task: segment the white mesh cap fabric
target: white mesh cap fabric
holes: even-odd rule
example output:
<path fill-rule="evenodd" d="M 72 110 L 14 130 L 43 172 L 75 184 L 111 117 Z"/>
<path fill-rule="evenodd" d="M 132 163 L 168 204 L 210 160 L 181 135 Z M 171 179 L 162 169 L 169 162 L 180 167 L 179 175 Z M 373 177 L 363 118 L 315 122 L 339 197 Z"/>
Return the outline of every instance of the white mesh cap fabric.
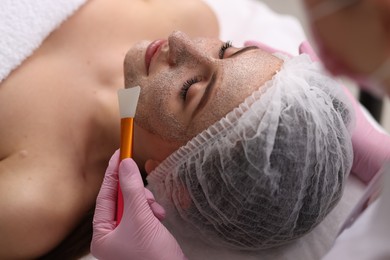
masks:
<path fill-rule="evenodd" d="M 307 55 L 301 55 L 292 59 L 286 58 L 281 70 L 269 81 L 223 118 L 195 137 L 163 161 L 148 177 L 149 186 L 158 201 L 165 207 L 170 223 L 175 223 L 185 235 L 200 238 L 208 243 L 235 249 L 254 250 L 274 247 L 291 241 L 309 232 L 328 214 L 341 198 L 345 180 L 351 168 L 353 156 L 350 131 L 353 124 L 353 113 L 338 83 L 324 75 L 318 63 L 312 63 Z"/>

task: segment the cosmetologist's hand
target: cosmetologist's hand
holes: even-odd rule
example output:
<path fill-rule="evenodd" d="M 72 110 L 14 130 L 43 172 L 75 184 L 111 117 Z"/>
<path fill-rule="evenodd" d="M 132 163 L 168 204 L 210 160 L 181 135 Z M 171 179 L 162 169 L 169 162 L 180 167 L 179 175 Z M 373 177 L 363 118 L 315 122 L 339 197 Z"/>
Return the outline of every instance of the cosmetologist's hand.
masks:
<path fill-rule="evenodd" d="M 385 162 L 390 160 L 390 136 L 377 128 L 369 121 L 366 115 L 364 115 L 362 108 L 358 102 L 344 85 L 344 91 L 352 104 L 355 112 L 356 120 L 356 125 L 352 137 L 354 155 L 354 159 L 352 169 L 352 173 L 364 182 L 367 183 L 375 176 Z M 299 53 L 305 53 L 309 55 L 313 61 L 319 61 L 318 57 L 308 42 L 302 42 L 299 48 Z"/>
<path fill-rule="evenodd" d="M 93 223 L 93 237 L 91 245 L 91 252 L 97 259 L 134 259 L 138 260 L 145 259 L 151 260 L 156 259 L 176 260 L 177 259 L 186 259 L 178 243 L 168 230 L 164 227 L 160 221 L 165 215 L 164 209 L 155 201 L 152 193 L 144 187 L 138 167 L 132 159 L 125 159 L 119 164 L 119 149 L 112 157 L 106 171 L 104 180 L 97 199 L 96 208 Z M 116 226 L 115 216 L 117 199 L 118 175 L 119 168 L 119 179 L 124 199 L 124 209 L 122 218 L 120 224 Z"/>

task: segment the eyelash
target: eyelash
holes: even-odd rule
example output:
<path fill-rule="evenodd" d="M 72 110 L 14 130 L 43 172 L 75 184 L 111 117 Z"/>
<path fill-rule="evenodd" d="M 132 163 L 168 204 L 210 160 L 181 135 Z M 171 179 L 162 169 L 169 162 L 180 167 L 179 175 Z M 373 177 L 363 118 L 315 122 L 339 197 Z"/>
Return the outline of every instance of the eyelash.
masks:
<path fill-rule="evenodd" d="M 202 81 L 202 79 L 200 76 L 196 76 L 196 77 L 190 79 L 186 81 L 183 85 L 181 89 L 180 95 L 183 100 L 185 101 L 186 99 L 187 93 L 189 89 L 192 85 Z M 228 41 L 224 43 L 223 44 L 220 48 L 219 53 L 219 58 L 222 59 L 223 59 L 225 52 L 228 48 L 232 47 L 232 42 L 230 41 Z"/>
<path fill-rule="evenodd" d="M 219 58 L 222 59 L 223 59 L 225 52 L 228 48 L 232 47 L 232 42 L 230 41 L 228 41 L 224 43 L 221 47 L 219 51 Z"/>
<path fill-rule="evenodd" d="M 197 76 L 197 77 L 192 78 L 186 81 L 183 85 L 181 89 L 180 95 L 183 100 L 186 100 L 186 96 L 189 89 L 192 85 L 197 83 L 201 81 L 202 80 L 201 77 Z"/>

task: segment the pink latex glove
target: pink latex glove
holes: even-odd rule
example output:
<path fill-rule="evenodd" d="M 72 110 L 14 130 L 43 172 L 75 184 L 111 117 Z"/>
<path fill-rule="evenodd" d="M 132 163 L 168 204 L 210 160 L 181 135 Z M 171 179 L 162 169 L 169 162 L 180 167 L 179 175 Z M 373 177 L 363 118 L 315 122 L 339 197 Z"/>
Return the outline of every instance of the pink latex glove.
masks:
<path fill-rule="evenodd" d="M 102 186 L 97 198 L 96 207 L 93 223 L 93 236 L 91 246 L 91 252 L 97 259 L 113 259 L 117 260 L 124 259 L 142 259 L 155 260 L 165 259 L 167 260 L 186 259 L 180 247 L 175 239 L 160 221 L 165 215 L 164 209 L 155 201 L 152 193 L 144 187 L 138 167 L 132 159 L 126 159 L 119 163 L 119 149 L 112 157 L 107 168 Z M 124 211 L 120 224 L 116 226 L 115 216 L 117 199 L 118 166 L 119 165 L 119 180 L 124 199 Z"/>
<path fill-rule="evenodd" d="M 344 91 L 351 102 L 355 111 L 356 117 L 356 126 L 352 134 L 352 139 L 354 155 L 354 159 L 351 172 L 361 180 L 367 184 L 377 173 L 385 162 L 390 160 L 390 139 L 389 135 L 382 133 L 370 123 L 364 114 L 357 100 L 353 96 L 347 88 L 343 86 Z M 270 53 L 274 53 L 276 52 L 284 54 L 291 57 L 291 54 L 273 48 L 263 43 L 255 41 L 248 41 L 243 45 L 248 46 L 257 46 L 261 49 Z M 319 61 L 318 57 L 308 42 L 302 42 L 299 47 L 299 52 L 300 54 L 304 53 L 309 55 L 313 61 Z"/>

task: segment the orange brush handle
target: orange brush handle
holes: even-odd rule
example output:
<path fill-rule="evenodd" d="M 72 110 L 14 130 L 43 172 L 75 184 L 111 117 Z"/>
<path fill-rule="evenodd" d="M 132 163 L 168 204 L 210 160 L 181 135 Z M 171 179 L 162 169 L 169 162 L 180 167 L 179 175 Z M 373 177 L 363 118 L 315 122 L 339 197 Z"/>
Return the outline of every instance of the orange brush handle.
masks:
<path fill-rule="evenodd" d="M 120 161 L 127 158 L 132 158 L 133 136 L 133 118 L 122 118 L 121 121 L 121 134 L 120 155 Z M 120 222 L 123 214 L 124 203 L 123 200 L 123 195 L 118 181 L 118 192 L 117 209 L 116 216 L 117 222 L 117 226 Z"/>

